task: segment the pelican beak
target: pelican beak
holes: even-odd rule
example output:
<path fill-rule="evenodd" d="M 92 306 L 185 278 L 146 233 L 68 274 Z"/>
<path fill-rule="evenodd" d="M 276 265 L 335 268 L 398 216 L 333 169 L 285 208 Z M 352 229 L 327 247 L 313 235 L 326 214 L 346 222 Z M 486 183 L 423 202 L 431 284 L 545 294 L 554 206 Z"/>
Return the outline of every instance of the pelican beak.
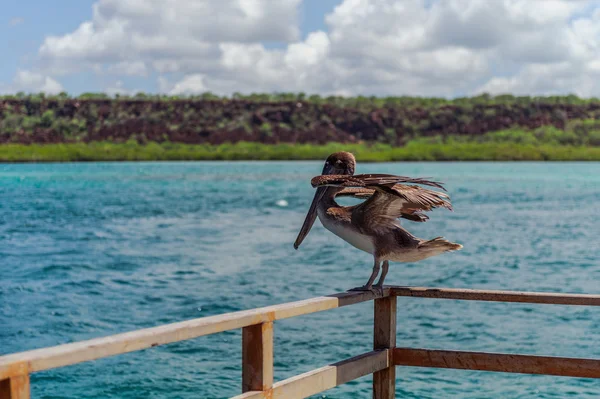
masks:
<path fill-rule="evenodd" d="M 327 187 L 319 187 L 316 192 L 303 224 L 301 229 L 294 244 L 294 248 L 297 250 L 300 245 L 306 236 L 307 236 L 315 221 L 317 216 L 317 207 L 319 202 L 322 198 L 326 191 Z"/>

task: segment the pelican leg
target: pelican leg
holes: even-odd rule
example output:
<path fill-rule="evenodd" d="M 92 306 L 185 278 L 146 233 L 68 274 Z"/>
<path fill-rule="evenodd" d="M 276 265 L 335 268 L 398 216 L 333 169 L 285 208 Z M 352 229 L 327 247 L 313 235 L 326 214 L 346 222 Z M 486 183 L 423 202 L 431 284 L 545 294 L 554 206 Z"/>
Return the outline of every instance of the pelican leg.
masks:
<path fill-rule="evenodd" d="M 379 289 L 383 292 L 383 283 L 388 272 L 389 268 L 389 261 L 385 260 L 382 265 L 382 272 L 380 277 L 378 281 L 375 285 L 375 287 Z"/>
<path fill-rule="evenodd" d="M 372 289 L 373 283 L 375 279 L 379 273 L 380 269 L 380 262 L 376 257 L 375 259 L 372 273 L 368 281 L 364 286 L 353 288 L 349 291 L 371 291 Z"/>

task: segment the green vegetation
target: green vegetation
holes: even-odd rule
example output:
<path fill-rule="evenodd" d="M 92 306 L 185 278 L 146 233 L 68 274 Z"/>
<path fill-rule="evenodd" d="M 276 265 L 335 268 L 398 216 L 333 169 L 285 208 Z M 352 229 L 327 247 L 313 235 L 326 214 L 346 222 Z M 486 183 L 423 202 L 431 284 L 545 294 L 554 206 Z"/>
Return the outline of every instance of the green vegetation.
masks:
<path fill-rule="evenodd" d="M 577 146 L 585 146 L 600 147 L 600 120 L 577 120 L 567 124 L 566 129 L 560 129 L 553 126 L 544 126 L 534 129 L 529 130 L 514 128 L 490 132 L 475 136 L 455 135 L 443 137 L 439 135 L 428 137 L 421 137 L 411 141 L 416 142 L 426 144 L 446 144 L 450 145 L 462 143 L 511 143 L 521 145 Z"/>
<path fill-rule="evenodd" d="M 308 95 L 304 93 L 255 93 L 247 94 L 235 93 L 230 96 L 220 96 L 209 92 L 195 95 L 174 95 L 138 93 L 134 95 L 125 95 L 119 94 L 112 96 L 105 93 L 84 93 L 78 96 L 72 96 L 64 92 L 56 95 L 36 94 L 29 94 L 21 92 L 11 95 L 0 95 L 0 100 L 26 100 L 39 102 L 53 100 L 99 100 L 160 102 L 181 101 L 238 101 L 264 103 L 303 102 L 313 104 L 326 104 L 342 107 L 365 108 L 380 108 L 389 106 L 414 107 L 436 107 L 449 105 L 460 106 L 489 105 L 502 105 L 519 104 L 523 105 L 540 104 L 558 104 L 581 105 L 600 102 L 599 98 L 581 98 L 575 95 L 557 96 L 516 96 L 508 94 L 495 96 L 486 94 L 470 97 L 462 97 L 451 99 L 439 97 L 391 96 L 386 97 L 366 96 L 347 97 L 337 96 L 321 96 L 316 94 Z"/>
<path fill-rule="evenodd" d="M 105 94 L 86 93 L 74 98 L 65 93 L 54 96 L 19 94 L 0 97 L 0 162 L 35 161 L 192 160 L 275 160 L 320 159 L 335 150 L 343 148 L 355 152 L 361 161 L 426 160 L 600 160 L 600 100 L 565 96 L 550 97 L 480 96 L 454 99 L 407 97 L 325 97 L 295 93 L 235 95 L 229 98 L 208 93 L 187 97 L 143 94 L 110 97 Z"/>
<path fill-rule="evenodd" d="M 444 143 L 429 143 L 421 141 L 413 141 L 402 147 L 395 147 L 385 144 L 348 144 L 332 143 L 324 145 L 302 144 L 268 144 L 241 142 L 233 144 L 210 145 L 206 144 L 192 145 L 176 143 L 157 143 L 141 144 L 131 141 L 126 143 L 112 143 L 106 142 L 33 145 L 10 144 L 0 145 L 0 162 L 64 162 L 87 161 L 154 161 L 205 160 L 322 160 L 334 151 L 344 150 L 353 152 L 360 162 L 412 161 L 523 161 L 527 160 L 544 161 L 600 161 L 600 147 L 572 146 L 562 146 L 547 144 L 522 144 L 507 142 L 469 142 L 451 141 Z"/>

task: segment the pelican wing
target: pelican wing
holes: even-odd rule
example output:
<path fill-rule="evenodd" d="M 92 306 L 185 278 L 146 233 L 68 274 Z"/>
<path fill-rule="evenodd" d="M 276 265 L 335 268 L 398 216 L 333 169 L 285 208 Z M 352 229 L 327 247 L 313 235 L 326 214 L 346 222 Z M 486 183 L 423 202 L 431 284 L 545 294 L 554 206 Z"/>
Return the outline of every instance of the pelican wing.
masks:
<path fill-rule="evenodd" d="M 366 201 L 354 207 L 352 217 L 359 225 L 379 231 L 398 227 L 397 218 L 402 217 L 413 221 L 424 222 L 429 218 L 422 211 L 429 211 L 437 207 L 441 207 L 452 210 L 449 196 L 444 193 L 417 186 L 402 184 L 398 182 L 407 182 L 428 185 L 443 188 L 442 184 L 424 179 L 389 175 L 366 175 L 344 176 L 329 175 L 316 177 L 311 181 L 315 187 L 328 186 L 335 186 L 346 187 L 338 194 L 360 198 L 369 197 Z"/>
<path fill-rule="evenodd" d="M 441 183 L 429 180 L 425 178 L 415 178 L 385 174 L 362 174 L 360 175 L 322 175 L 314 177 L 311 181 L 313 187 L 327 186 L 358 187 L 373 188 L 401 183 L 409 183 L 418 184 L 436 187 L 445 191 L 445 189 Z"/>
<path fill-rule="evenodd" d="M 351 197 L 361 199 L 368 199 L 376 191 L 372 189 L 362 188 L 350 187 L 348 188 L 344 188 L 341 192 L 336 193 L 336 197 Z"/>

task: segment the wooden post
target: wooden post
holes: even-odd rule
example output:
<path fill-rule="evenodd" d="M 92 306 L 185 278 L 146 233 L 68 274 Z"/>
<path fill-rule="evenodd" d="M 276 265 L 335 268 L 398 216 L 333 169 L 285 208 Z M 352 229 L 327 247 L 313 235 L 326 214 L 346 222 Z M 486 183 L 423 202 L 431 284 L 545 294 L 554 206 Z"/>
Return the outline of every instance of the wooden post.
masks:
<path fill-rule="evenodd" d="M 395 366 L 392 357 L 393 353 L 393 349 L 396 345 L 396 306 L 397 302 L 396 297 L 391 296 L 383 298 L 376 299 L 374 305 L 374 350 L 389 349 L 390 357 L 388 361 L 389 367 L 373 374 L 373 399 L 395 399 Z"/>
<path fill-rule="evenodd" d="M 265 323 L 244 327 L 242 331 L 242 392 L 257 391 L 271 391 L 273 383 L 273 322 L 265 322 Z"/>
<path fill-rule="evenodd" d="M 10 379 L 0 380 L 0 399 L 30 399 L 30 382 L 29 375 L 25 374 L 9 378 Z"/>

